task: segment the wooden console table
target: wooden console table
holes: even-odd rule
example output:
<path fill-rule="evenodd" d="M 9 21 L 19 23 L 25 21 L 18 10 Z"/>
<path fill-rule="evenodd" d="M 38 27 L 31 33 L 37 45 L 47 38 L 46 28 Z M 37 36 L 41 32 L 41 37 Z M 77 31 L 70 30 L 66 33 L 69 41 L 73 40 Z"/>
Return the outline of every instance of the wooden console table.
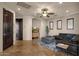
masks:
<path fill-rule="evenodd" d="M 36 28 L 32 28 L 32 39 L 38 39 L 39 37 L 39 28 L 38 27 Z"/>
<path fill-rule="evenodd" d="M 32 37 L 33 39 L 38 38 L 39 38 L 39 32 L 35 32 L 37 33 L 32 33 Z"/>

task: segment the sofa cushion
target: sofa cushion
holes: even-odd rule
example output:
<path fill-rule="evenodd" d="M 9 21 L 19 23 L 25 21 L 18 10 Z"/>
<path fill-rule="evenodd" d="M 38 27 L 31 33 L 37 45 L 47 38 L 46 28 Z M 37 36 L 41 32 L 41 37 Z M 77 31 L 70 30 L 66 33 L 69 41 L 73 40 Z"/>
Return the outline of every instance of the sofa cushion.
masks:
<path fill-rule="evenodd" d="M 46 39 L 44 37 L 41 41 L 44 43 L 46 43 Z"/>
<path fill-rule="evenodd" d="M 66 39 L 70 40 L 74 37 L 72 36 L 74 35 L 68 34 L 63 38 Z"/>
<path fill-rule="evenodd" d="M 46 44 L 48 44 L 52 43 L 54 38 L 52 37 L 44 37 L 46 38 L 43 38 L 40 40 Z"/>
<path fill-rule="evenodd" d="M 63 33 L 60 33 L 59 36 L 63 38 L 67 35 Z"/>
<path fill-rule="evenodd" d="M 77 55 L 77 45 L 71 46 L 73 45 L 70 45 L 67 50 L 68 52 L 74 55 Z"/>
<path fill-rule="evenodd" d="M 76 36 L 72 36 L 74 37 L 70 40 L 74 41 L 78 41 L 79 40 L 78 36 L 79 37 L 77 34 Z"/>

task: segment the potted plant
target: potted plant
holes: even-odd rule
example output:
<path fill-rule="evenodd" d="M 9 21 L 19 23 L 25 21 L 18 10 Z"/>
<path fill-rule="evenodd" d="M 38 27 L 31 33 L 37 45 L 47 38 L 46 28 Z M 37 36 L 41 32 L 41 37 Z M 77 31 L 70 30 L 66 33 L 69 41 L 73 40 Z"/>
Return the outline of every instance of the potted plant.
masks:
<path fill-rule="evenodd" d="M 49 30 L 47 25 L 46 28 L 46 36 L 48 36 Z"/>

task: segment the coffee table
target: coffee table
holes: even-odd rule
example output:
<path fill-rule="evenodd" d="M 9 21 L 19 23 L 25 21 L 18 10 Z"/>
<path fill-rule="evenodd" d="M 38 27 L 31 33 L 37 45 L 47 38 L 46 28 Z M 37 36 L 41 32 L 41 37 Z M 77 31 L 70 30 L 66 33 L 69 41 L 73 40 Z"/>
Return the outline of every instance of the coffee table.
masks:
<path fill-rule="evenodd" d="M 69 45 L 61 43 L 59 43 L 55 46 L 57 47 L 65 50 L 66 54 L 67 53 L 67 49 L 69 46 Z"/>

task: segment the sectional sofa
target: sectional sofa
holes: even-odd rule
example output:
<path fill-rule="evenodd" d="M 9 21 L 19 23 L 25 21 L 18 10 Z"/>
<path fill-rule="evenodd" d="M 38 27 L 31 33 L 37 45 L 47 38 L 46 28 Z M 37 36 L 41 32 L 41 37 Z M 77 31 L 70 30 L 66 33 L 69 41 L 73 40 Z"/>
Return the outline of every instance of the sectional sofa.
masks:
<path fill-rule="evenodd" d="M 55 36 L 56 42 L 56 44 L 61 43 L 69 45 L 68 50 L 67 48 L 67 53 L 72 54 L 70 55 L 75 55 L 75 56 L 79 55 L 79 35 L 77 34 L 64 33 L 61 33 L 57 36 Z"/>
<path fill-rule="evenodd" d="M 56 47 L 56 44 L 60 43 L 69 45 L 68 50 L 67 48 L 67 53 L 68 53 L 75 56 L 79 55 L 79 35 L 77 34 L 64 33 L 60 33 L 60 34 L 55 36 L 51 36 L 43 37 L 41 40 L 41 41 L 43 44 L 43 45 L 51 49 L 55 48 L 54 49 L 56 49 L 55 45 Z M 47 45 L 48 46 L 46 46 L 46 45 Z M 55 47 L 53 47 L 53 46 L 54 46 Z M 52 48 L 51 48 L 51 47 L 52 47 Z"/>

